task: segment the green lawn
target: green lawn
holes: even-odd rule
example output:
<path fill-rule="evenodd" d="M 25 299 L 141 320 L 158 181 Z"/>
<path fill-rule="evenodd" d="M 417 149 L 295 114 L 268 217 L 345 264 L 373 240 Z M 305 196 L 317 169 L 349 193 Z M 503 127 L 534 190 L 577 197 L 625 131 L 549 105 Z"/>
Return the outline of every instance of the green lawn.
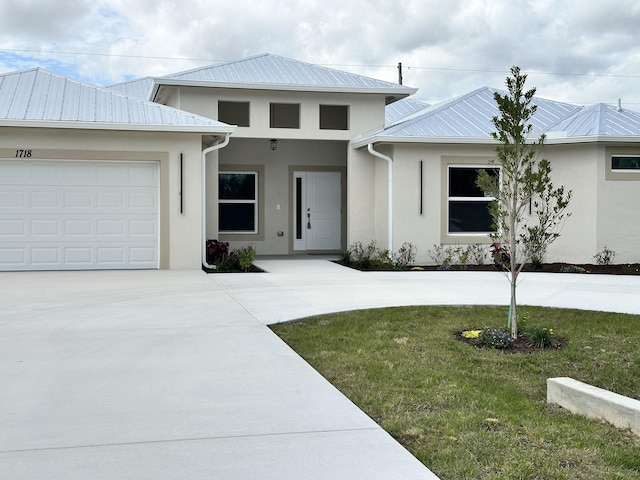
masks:
<path fill-rule="evenodd" d="M 478 479 L 639 479 L 640 475 L 640 437 L 600 422 L 586 419 L 546 403 L 546 378 L 566 376 L 640 400 L 640 316 L 571 310 L 520 307 L 520 314 L 528 324 L 549 327 L 569 341 L 564 349 L 543 351 L 531 354 L 511 354 L 491 349 L 478 349 L 455 339 L 454 332 L 474 327 L 501 326 L 506 322 L 507 309 L 495 307 L 404 307 L 343 313 L 312 318 L 298 322 L 271 326 L 273 331 L 443 480 Z"/>

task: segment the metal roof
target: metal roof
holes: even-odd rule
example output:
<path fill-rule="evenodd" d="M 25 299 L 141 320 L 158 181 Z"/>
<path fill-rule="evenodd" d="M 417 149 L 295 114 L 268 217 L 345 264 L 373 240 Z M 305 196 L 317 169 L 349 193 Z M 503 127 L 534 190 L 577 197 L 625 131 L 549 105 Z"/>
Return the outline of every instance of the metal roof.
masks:
<path fill-rule="evenodd" d="M 99 87 L 67 78 L 38 68 L 0 74 L 0 126 L 37 126 L 55 128 L 77 128 L 164 131 L 186 131 L 206 133 L 230 133 L 235 128 L 223 123 L 176 109 L 131 97 Z"/>
<path fill-rule="evenodd" d="M 496 92 L 505 95 L 505 91 L 484 87 L 469 93 L 410 114 L 374 134 L 354 141 L 353 146 L 358 148 L 372 142 L 436 142 L 459 143 L 488 143 L 493 141 L 490 133 L 496 131 L 491 119 L 500 113 L 493 96 Z M 629 136 L 640 137 L 640 114 L 629 110 L 622 110 L 602 104 L 586 107 L 534 97 L 532 103 L 538 107 L 531 121 L 534 135 L 547 134 L 553 143 L 581 139 L 598 139 Z"/>
<path fill-rule="evenodd" d="M 113 85 L 105 87 L 107 89 L 113 91 L 135 98 L 143 100 L 149 100 L 151 92 L 154 86 L 154 81 L 152 77 L 146 77 L 123 82 Z"/>
<path fill-rule="evenodd" d="M 640 113 L 624 109 L 617 108 L 604 104 L 597 104 L 587 107 L 583 107 L 576 113 L 564 119 L 553 126 L 551 130 L 566 133 L 566 137 L 599 136 L 640 136 Z"/>
<path fill-rule="evenodd" d="M 378 93 L 390 96 L 389 103 L 417 92 L 414 88 L 295 60 L 271 54 L 261 54 L 241 59 L 198 68 L 154 79 L 157 84 L 217 86 L 238 88 L 314 91 L 326 91 L 356 93 Z"/>
<path fill-rule="evenodd" d="M 399 121 L 406 121 L 408 117 L 429 107 L 429 104 L 408 98 L 405 98 L 390 104 L 385 107 L 385 128 L 389 127 Z"/>

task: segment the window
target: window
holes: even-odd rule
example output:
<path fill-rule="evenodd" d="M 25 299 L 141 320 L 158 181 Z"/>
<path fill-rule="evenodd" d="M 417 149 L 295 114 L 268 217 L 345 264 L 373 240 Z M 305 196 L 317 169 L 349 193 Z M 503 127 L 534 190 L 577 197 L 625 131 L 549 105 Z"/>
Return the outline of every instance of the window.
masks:
<path fill-rule="evenodd" d="M 319 121 L 320 129 L 337 130 L 348 130 L 348 117 L 349 107 L 345 105 L 320 105 L 320 117 Z"/>
<path fill-rule="evenodd" d="M 257 233 L 258 229 L 258 172 L 220 172 L 218 185 L 219 189 L 219 233 Z"/>
<path fill-rule="evenodd" d="M 300 104 L 278 103 L 270 103 L 270 128 L 285 128 L 300 129 Z"/>
<path fill-rule="evenodd" d="M 635 156 L 633 155 L 613 155 L 611 158 L 611 169 L 615 171 L 623 171 L 640 172 L 640 155 Z"/>
<path fill-rule="evenodd" d="M 249 127 L 249 102 L 218 101 L 218 120 L 231 125 L 236 125 L 240 127 Z"/>
<path fill-rule="evenodd" d="M 493 176 L 499 175 L 499 168 L 493 168 L 466 166 L 448 166 L 448 234 L 486 234 L 494 231 L 492 218 L 489 210 L 489 206 L 493 198 L 485 195 L 476 184 L 477 177 L 480 170 L 484 170 Z"/>

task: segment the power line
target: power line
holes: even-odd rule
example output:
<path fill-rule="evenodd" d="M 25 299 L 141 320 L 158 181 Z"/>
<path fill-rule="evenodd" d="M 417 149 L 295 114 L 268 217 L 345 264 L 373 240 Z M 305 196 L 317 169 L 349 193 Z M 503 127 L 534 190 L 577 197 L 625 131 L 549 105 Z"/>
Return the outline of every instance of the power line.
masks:
<path fill-rule="evenodd" d="M 50 50 L 22 49 L 6 49 L 0 49 L 0 52 L 32 53 L 56 55 L 58 54 L 67 55 L 75 55 L 105 57 L 178 61 L 188 61 L 216 63 L 225 60 L 204 58 L 173 57 L 142 55 L 99 53 L 91 52 L 56 51 Z M 501 74 L 508 73 L 508 70 L 494 69 L 481 69 L 442 67 L 436 67 L 417 65 L 413 66 L 411 65 L 403 64 L 404 71 L 417 70 L 446 71 L 472 73 L 496 73 Z M 527 71 L 528 75 L 571 76 L 596 77 L 623 78 L 640 78 L 640 75 L 609 74 L 603 73 L 548 72 Z M 368 68 L 391 68 L 396 69 L 398 65 L 370 64 L 325 63 L 317 65 L 331 67 Z"/>

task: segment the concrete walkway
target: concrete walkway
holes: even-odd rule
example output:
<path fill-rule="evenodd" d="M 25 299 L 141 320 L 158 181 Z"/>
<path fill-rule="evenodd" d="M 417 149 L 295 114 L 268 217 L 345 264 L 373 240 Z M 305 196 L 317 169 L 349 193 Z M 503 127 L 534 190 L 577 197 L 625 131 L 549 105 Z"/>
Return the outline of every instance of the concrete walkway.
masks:
<path fill-rule="evenodd" d="M 362 273 L 322 260 L 260 260 L 256 263 L 270 273 L 207 275 L 196 271 L 58 272 L 0 273 L 0 477 L 15 479 L 296 479 L 432 479 L 437 478 L 277 338 L 264 325 L 326 312 L 393 305 L 430 304 L 507 304 L 507 281 L 498 273 L 432 272 Z M 521 303 L 640 313 L 640 278 L 582 275 L 534 274 L 524 275 L 519 294 Z"/>

